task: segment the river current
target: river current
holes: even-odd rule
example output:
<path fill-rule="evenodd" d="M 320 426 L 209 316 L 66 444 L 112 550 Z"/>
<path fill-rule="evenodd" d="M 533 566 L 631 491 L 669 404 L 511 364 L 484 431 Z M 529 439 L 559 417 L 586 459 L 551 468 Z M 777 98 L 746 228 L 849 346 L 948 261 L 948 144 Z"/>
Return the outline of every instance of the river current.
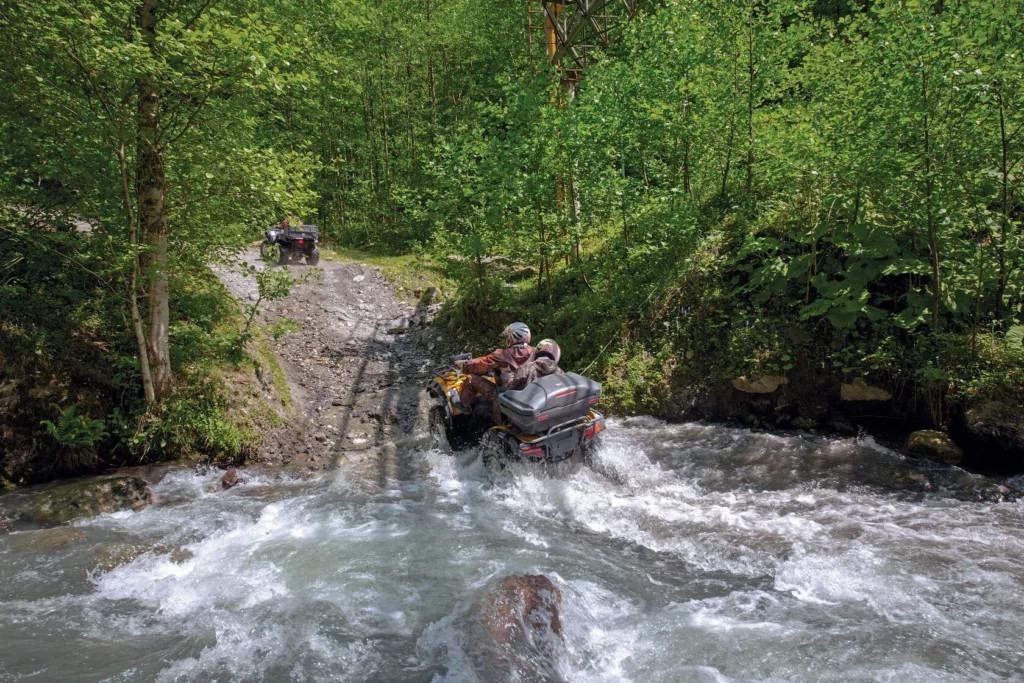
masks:
<path fill-rule="evenodd" d="M 408 452 L 401 480 L 374 481 L 345 468 L 313 479 L 246 471 L 243 485 L 220 492 L 217 471 L 172 470 L 153 487 L 158 501 L 146 510 L 105 515 L 64 529 L 19 531 L 0 537 L 0 681 L 482 681 L 473 654 L 474 613 L 482 595 L 508 574 L 545 574 L 561 588 L 563 639 L 554 653 L 555 680 L 594 682 L 841 681 L 942 682 L 1024 680 L 1024 503 L 991 501 L 1017 485 L 906 459 L 866 438 L 841 439 L 767 434 L 700 424 L 675 425 L 641 417 L 612 423 L 591 467 L 578 463 L 548 468 L 513 467 L 500 474 L 487 473 L 476 453 Z M 125 563 L 102 561 L 124 545 L 149 549 Z"/>

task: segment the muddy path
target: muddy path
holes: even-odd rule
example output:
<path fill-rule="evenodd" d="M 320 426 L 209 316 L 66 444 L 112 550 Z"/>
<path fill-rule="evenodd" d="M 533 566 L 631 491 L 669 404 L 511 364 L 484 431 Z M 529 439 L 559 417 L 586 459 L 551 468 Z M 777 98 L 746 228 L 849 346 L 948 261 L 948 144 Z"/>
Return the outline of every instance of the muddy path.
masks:
<path fill-rule="evenodd" d="M 259 454 L 262 463 L 324 470 L 338 466 L 354 467 L 382 485 L 390 479 L 404 478 L 402 452 L 429 438 L 428 397 L 424 388 L 431 370 L 437 366 L 440 333 L 428 325 L 439 304 L 410 304 L 401 300 L 376 266 L 324 258 L 319 263 L 320 276 L 294 288 L 288 297 L 262 305 L 258 319 L 267 326 L 288 317 L 297 324 L 297 330 L 271 341 L 288 382 L 291 398 L 286 424 L 268 429 Z M 242 276 L 238 268 L 216 268 L 216 272 L 230 291 L 248 305 L 257 299 L 256 281 Z M 405 317 L 409 323 L 404 333 L 395 333 L 395 321 Z M 243 260 L 263 266 L 255 252 L 243 254 Z M 297 277 L 307 266 L 296 265 L 288 267 Z"/>

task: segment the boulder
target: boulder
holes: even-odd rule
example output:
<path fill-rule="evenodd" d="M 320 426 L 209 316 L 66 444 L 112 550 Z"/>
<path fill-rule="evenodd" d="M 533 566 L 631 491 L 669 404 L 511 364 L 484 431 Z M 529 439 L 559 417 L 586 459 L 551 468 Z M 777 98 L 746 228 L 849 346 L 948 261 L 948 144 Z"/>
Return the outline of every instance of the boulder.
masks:
<path fill-rule="evenodd" d="M 888 401 L 892 399 L 892 394 L 887 390 L 869 385 L 862 378 L 856 377 L 849 383 L 841 383 L 841 397 L 843 401 Z"/>
<path fill-rule="evenodd" d="M 970 450 L 1004 460 L 1016 470 L 1024 469 L 1024 408 L 997 401 L 983 401 L 973 405 L 965 412 L 963 434 L 965 446 Z"/>
<path fill-rule="evenodd" d="M 154 496 L 147 482 L 138 476 L 117 476 L 115 477 L 82 479 L 68 483 L 54 484 L 15 491 L 0 497 L 0 512 L 6 516 L 46 523 L 61 524 L 96 515 L 124 510 L 139 510 L 151 504 Z"/>
<path fill-rule="evenodd" d="M 562 598 L 559 589 L 544 575 L 522 575 L 508 577 L 489 595 L 482 618 L 482 623 L 486 631 L 496 642 L 503 643 L 531 636 L 533 631 L 548 631 L 561 636 L 560 608 Z"/>
<path fill-rule="evenodd" d="M 774 375 L 767 375 L 756 379 L 748 379 L 742 376 L 732 380 L 732 386 L 737 390 L 746 393 L 758 394 L 771 393 L 777 390 L 780 386 L 788 384 L 788 378 L 784 376 Z"/>
<path fill-rule="evenodd" d="M 562 647 L 560 613 L 562 594 L 551 580 L 541 575 L 519 575 L 505 578 L 478 603 L 479 614 L 473 629 L 468 629 L 467 649 L 479 679 L 493 683 L 509 683 L 525 681 L 543 681 L 551 683 L 562 680 L 557 671 L 557 651 Z"/>
<path fill-rule="evenodd" d="M 409 330 L 410 324 L 410 319 L 407 317 L 401 317 L 392 322 L 392 323 L 388 330 L 389 334 L 396 335 L 405 333 Z"/>
<path fill-rule="evenodd" d="M 227 490 L 237 485 L 240 481 L 236 468 L 229 468 L 225 473 L 221 479 L 221 486 L 222 490 Z"/>
<path fill-rule="evenodd" d="M 919 430 L 909 435 L 904 448 L 907 454 L 913 457 L 923 458 L 950 465 L 958 465 L 963 458 L 963 451 L 948 435 L 942 432 L 933 430 Z"/>

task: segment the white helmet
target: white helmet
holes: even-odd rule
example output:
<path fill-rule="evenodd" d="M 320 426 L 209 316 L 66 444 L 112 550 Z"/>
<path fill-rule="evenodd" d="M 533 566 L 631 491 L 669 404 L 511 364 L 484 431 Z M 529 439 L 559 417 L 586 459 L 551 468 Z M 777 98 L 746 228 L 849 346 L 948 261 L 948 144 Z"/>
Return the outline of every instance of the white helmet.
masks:
<path fill-rule="evenodd" d="M 552 339 L 548 338 L 543 340 L 538 343 L 536 349 L 538 354 L 542 352 L 549 354 L 554 360 L 557 365 L 560 359 L 560 346 Z"/>
<path fill-rule="evenodd" d="M 501 336 L 505 339 L 507 348 L 519 344 L 529 344 L 531 339 L 531 333 L 527 325 L 521 322 L 514 322 L 508 326 L 502 331 Z"/>

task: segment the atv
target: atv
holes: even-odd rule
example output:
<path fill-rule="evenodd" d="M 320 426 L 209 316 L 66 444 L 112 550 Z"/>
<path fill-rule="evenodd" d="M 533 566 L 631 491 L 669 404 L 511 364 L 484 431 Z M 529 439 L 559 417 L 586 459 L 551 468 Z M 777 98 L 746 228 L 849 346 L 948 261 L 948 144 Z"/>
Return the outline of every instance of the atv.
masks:
<path fill-rule="evenodd" d="M 451 357 L 451 365 L 438 369 L 428 388 L 435 403 L 431 410 L 431 418 L 438 431 L 442 430 L 450 446 L 457 450 L 480 443 L 485 464 L 511 462 L 553 463 L 568 459 L 578 453 L 586 457 L 595 444 L 595 439 L 605 428 L 604 416 L 592 408 L 600 400 L 601 384 L 575 373 L 551 375 L 538 379 L 521 390 L 499 392 L 496 396 L 502 416 L 502 424 L 494 425 L 491 419 L 491 406 L 484 400 L 478 400 L 470 409 L 461 403 L 460 390 L 467 376 L 459 371 L 456 362 L 470 359 L 470 353 Z M 498 377 L 489 374 L 486 379 L 497 384 Z"/>
<path fill-rule="evenodd" d="M 265 239 L 260 248 L 260 254 L 266 260 L 283 265 L 291 262 L 304 260 L 307 265 L 316 266 L 319 260 L 318 239 L 318 227 L 304 224 L 300 227 L 273 228 L 265 231 Z"/>

